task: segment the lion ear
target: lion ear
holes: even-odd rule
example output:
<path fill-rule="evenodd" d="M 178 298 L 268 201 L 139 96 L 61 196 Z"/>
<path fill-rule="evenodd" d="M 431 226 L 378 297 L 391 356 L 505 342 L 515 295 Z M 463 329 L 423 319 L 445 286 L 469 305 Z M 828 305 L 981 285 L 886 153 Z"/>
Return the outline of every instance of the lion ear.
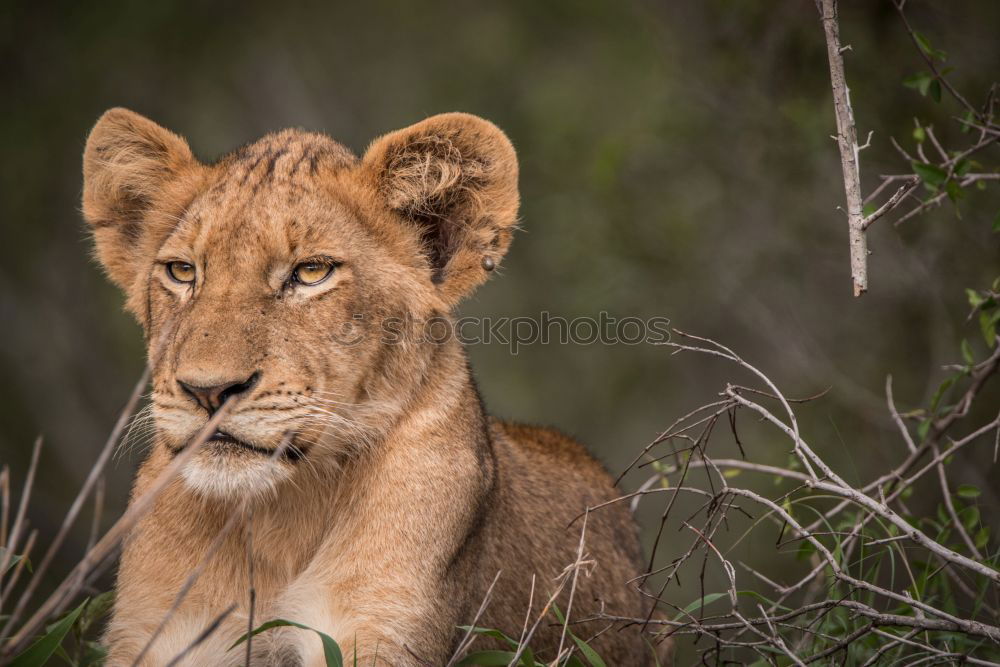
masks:
<path fill-rule="evenodd" d="M 164 198 L 182 173 L 198 164 L 185 141 L 147 118 L 123 108 L 114 108 L 104 113 L 96 123 L 87 140 L 83 162 L 83 213 L 93 232 L 98 258 L 113 281 L 127 291 L 135 279 L 145 241 L 149 239 L 154 224 L 149 220 L 151 211 L 165 207 Z"/>
<path fill-rule="evenodd" d="M 450 307 L 484 281 L 506 252 L 516 221 L 519 199 L 517 182 L 518 166 L 514 148 L 504 133 L 492 123 L 476 116 L 460 113 L 449 113 L 434 116 L 409 127 L 386 135 L 374 141 L 365 154 L 362 164 L 385 204 L 417 230 L 432 271 L 432 277 Z"/>

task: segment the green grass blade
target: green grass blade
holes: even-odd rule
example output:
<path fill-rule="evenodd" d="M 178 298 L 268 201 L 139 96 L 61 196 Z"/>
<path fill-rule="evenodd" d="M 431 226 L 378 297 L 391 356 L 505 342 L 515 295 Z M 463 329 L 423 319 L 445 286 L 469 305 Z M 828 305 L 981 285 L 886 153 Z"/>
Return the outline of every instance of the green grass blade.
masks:
<path fill-rule="evenodd" d="M 337 642 L 328 635 L 304 624 L 284 619 L 276 619 L 262 624 L 249 633 L 243 635 L 231 646 L 229 650 L 243 643 L 250 637 L 275 627 L 289 626 L 314 632 L 320 637 L 323 647 L 326 667 L 343 667 L 343 659 L 341 650 Z"/>
<path fill-rule="evenodd" d="M 46 634 L 36 641 L 9 663 L 10 667 L 42 667 L 60 647 L 67 634 L 74 624 L 88 602 L 84 601 L 83 603 L 56 623 L 50 626 Z"/>
<path fill-rule="evenodd" d="M 515 653 L 511 651 L 495 650 L 483 650 L 468 655 L 458 663 L 458 667 L 463 667 L 478 666 L 483 667 L 506 666 L 513 660 Z"/>

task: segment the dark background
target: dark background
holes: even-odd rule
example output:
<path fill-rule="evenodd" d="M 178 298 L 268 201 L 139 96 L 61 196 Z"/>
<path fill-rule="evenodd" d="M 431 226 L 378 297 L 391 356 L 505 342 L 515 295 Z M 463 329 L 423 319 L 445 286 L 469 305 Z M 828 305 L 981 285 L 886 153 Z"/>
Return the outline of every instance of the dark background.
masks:
<path fill-rule="evenodd" d="M 600 1 L 275 3 L 254 0 L 239 3 L 4 3 L 0 11 L 0 147 L 0 323 L 0 457 L 21 480 L 33 438 L 45 434 L 41 485 L 29 514 L 33 524 L 51 536 L 107 435 L 143 365 L 141 334 L 94 263 L 79 211 L 80 158 L 87 131 L 106 107 L 125 105 L 186 136 L 198 156 L 207 161 L 268 131 L 294 125 L 326 132 L 360 153 L 375 136 L 439 112 L 461 110 L 488 117 L 508 132 L 521 156 L 522 228 L 500 273 L 461 308 L 463 314 L 503 316 L 664 316 L 681 329 L 721 339 L 770 374 L 789 395 L 829 394 L 800 411 L 803 433 L 849 479 L 868 481 L 904 451 L 886 413 L 882 386 L 891 372 L 901 409 L 920 405 L 944 377 L 940 365 L 957 361 L 963 337 L 981 351 L 983 341 L 967 315 L 964 287 L 985 287 L 997 274 L 1000 236 L 989 231 L 1000 204 L 996 186 L 949 205 L 895 229 L 886 218 L 871 228 L 871 293 L 852 299 L 842 185 L 822 27 L 811 1 L 690 0 L 683 2 Z M 502 417 L 555 425 L 581 438 L 616 474 L 663 426 L 720 391 L 733 371 L 712 359 L 677 356 L 658 346 L 534 345 L 512 356 L 504 344 L 469 348 L 488 407 Z M 913 117 L 933 124 L 946 146 L 967 140 L 950 119 L 960 111 L 900 85 L 922 65 L 889 2 L 854 0 L 842 4 L 842 37 L 860 136 L 875 129 L 872 147 L 861 155 L 867 193 L 881 174 L 909 170 L 889 144 L 890 135 L 912 147 Z M 1000 69 L 1000 4 L 991 1 L 913 2 L 907 6 L 914 24 L 949 55 L 953 81 L 977 103 Z M 956 462 L 957 480 L 984 488 L 983 515 L 996 515 L 991 446 Z M 109 472 L 108 522 L 121 512 L 140 452 L 119 458 Z M 752 459 L 784 463 L 788 444 L 770 435 L 752 442 Z M 767 571 L 781 572 L 770 545 L 744 556 Z M 61 568 L 81 553 L 84 529 L 65 547 Z M 676 593 L 678 605 L 694 599 L 692 589 Z M 647 526 L 658 511 L 641 512 Z M 995 413 L 996 391 L 985 402 Z"/>

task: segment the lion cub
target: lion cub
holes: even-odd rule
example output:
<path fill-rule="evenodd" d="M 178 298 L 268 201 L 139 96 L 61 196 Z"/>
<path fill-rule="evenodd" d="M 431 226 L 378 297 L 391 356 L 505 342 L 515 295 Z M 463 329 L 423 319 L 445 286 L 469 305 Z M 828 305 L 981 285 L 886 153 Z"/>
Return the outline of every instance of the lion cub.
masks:
<path fill-rule="evenodd" d="M 85 149 L 83 208 L 100 261 L 146 332 L 156 440 L 137 477 L 132 498 L 140 497 L 186 446 L 199 447 L 126 541 L 118 576 L 116 608 L 106 636 L 110 665 L 165 665 L 178 656 L 188 665 L 241 665 L 245 647 L 229 648 L 246 631 L 253 587 L 255 624 L 281 617 L 329 634 L 358 664 L 443 665 L 451 658 L 495 578 L 492 595 L 477 623 L 519 637 L 530 605 L 531 625 L 577 555 L 584 510 L 619 496 L 603 468 L 577 443 L 553 430 L 499 422 L 486 415 L 460 342 L 424 336 L 427 321 L 446 322 L 458 302 L 486 279 L 508 249 L 518 210 L 517 163 L 512 144 L 496 126 L 473 115 L 441 114 L 375 140 L 361 158 L 326 136 L 293 129 L 271 134 L 208 165 L 196 159 L 183 139 L 141 116 L 121 108 L 107 111 L 92 130 Z M 588 516 L 582 554 L 589 563 L 576 581 L 571 618 L 584 619 L 596 612 L 639 618 L 649 612 L 632 580 L 642 569 L 635 524 L 618 502 Z M 254 637 L 252 664 L 323 665 L 323 647 L 315 632 L 284 627 Z M 653 660 L 637 631 L 611 629 L 591 642 L 608 664 L 635 666 Z M 539 623 L 531 643 L 539 660 L 554 659 L 562 630 L 551 613 Z M 606 628 L 603 622 L 572 625 L 575 634 L 588 638 Z M 205 568 L 166 622 L 180 590 L 197 567 Z M 219 410 L 217 429 L 201 444 L 195 436 Z M 569 584 L 555 601 L 564 611 L 569 605 Z M 221 617 L 215 630 L 196 642 Z"/>

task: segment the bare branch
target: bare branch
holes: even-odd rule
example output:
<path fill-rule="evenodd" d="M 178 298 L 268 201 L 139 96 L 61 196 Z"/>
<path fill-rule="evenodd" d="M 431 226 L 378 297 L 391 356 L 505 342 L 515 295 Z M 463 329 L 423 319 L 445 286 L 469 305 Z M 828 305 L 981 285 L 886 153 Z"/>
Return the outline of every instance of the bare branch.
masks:
<path fill-rule="evenodd" d="M 821 0 L 821 14 L 826 40 L 837 127 L 837 140 L 840 153 L 846 198 L 852 277 L 855 297 L 860 296 L 868 290 L 867 261 L 867 242 L 864 232 L 865 227 L 862 209 L 861 181 L 859 159 L 860 148 L 858 144 L 854 116 L 844 70 L 843 53 L 840 42 L 837 0 Z"/>

